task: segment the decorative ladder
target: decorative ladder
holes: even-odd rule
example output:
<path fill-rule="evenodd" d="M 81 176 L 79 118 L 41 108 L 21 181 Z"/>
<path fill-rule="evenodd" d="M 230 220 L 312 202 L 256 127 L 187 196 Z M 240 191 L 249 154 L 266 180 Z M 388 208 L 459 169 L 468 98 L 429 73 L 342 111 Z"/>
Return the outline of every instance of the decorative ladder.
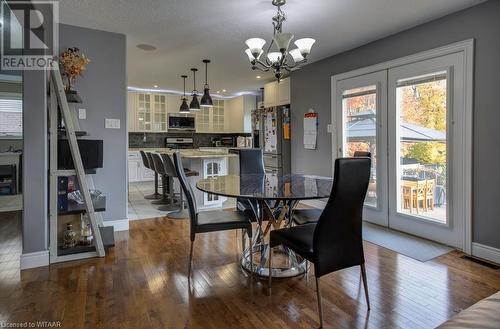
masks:
<path fill-rule="evenodd" d="M 105 250 L 100 228 L 103 228 L 103 220 L 101 214 L 95 212 L 94 205 L 90 193 L 89 188 L 94 188 L 94 183 L 92 177 L 86 174 L 84 168 L 77 140 L 75 125 L 78 121 L 74 120 L 67 101 L 58 62 L 54 61 L 50 73 L 50 111 L 49 115 L 50 125 L 49 131 L 50 139 L 50 208 L 49 212 L 50 224 L 50 257 L 51 263 L 65 261 L 94 257 L 105 257 Z M 83 195 L 86 211 L 93 232 L 95 251 L 84 252 L 61 256 L 58 255 L 58 230 L 57 222 L 58 216 L 57 197 L 58 177 L 63 176 L 72 176 L 76 174 L 79 184 L 80 190 Z M 57 160 L 58 126 L 57 128 L 58 108 L 66 130 L 66 133 L 75 170 L 59 170 Z"/>

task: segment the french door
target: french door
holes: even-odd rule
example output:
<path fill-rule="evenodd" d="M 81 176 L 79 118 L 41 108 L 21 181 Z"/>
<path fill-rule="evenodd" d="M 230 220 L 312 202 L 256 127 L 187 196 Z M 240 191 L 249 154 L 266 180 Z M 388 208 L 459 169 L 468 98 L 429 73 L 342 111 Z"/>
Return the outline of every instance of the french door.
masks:
<path fill-rule="evenodd" d="M 451 54 L 389 68 L 373 73 L 356 76 L 337 81 L 335 99 L 338 157 L 353 156 L 355 151 L 371 151 L 373 165 L 370 183 L 365 201 L 364 220 L 463 249 L 465 224 L 464 215 L 465 186 L 463 174 L 466 155 L 464 151 L 465 137 L 464 53 Z"/>

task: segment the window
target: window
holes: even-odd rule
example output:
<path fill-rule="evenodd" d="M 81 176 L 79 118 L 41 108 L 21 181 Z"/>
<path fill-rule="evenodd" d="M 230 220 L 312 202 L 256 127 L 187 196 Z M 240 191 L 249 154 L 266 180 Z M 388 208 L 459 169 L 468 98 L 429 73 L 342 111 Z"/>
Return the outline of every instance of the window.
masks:
<path fill-rule="evenodd" d="M 22 126 L 23 115 L 22 111 L 23 107 L 22 100 L 17 97 L 2 97 L 0 100 L 0 135 L 17 135 L 21 136 L 23 131 L 23 124 Z"/>

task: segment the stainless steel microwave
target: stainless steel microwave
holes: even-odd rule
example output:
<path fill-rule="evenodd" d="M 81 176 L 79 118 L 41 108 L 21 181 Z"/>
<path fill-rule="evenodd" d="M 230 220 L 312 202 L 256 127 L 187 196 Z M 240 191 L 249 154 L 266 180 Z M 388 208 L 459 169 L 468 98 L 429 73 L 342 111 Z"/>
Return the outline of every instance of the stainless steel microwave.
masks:
<path fill-rule="evenodd" d="M 193 115 L 189 115 L 185 116 L 183 115 L 169 114 L 168 119 L 168 129 L 175 130 L 189 130 L 194 131 L 195 129 L 195 116 Z"/>

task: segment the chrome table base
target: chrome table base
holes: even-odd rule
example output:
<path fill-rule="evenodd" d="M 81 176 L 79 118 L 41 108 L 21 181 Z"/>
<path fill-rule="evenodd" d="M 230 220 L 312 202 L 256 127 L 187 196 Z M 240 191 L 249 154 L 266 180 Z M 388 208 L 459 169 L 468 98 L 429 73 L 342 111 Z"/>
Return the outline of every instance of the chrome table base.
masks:
<path fill-rule="evenodd" d="M 258 225 L 252 244 L 254 258 L 250 261 L 250 251 L 247 247 L 243 252 L 241 259 L 241 265 L 245 270 L 249 271 L 253 268 L 253 273 L 262 277 L 269 277 L 268 263 L 269 255 L 269 233 L 272 228 L 276 229 L 286 227 L 292 226 L 292 216 L 293 210 L 298 203 L 296 200 L 274 201 L 256 200 L 249 200 Z M 281 246 L 272 249 L 273 266 L 271 269 L 271 275 L 275 278 L 286 278 L 301 275 L 306 272 L 306 261 L 288 248 Z M 253 261 L 253 267 L 251 265 Z"/>

